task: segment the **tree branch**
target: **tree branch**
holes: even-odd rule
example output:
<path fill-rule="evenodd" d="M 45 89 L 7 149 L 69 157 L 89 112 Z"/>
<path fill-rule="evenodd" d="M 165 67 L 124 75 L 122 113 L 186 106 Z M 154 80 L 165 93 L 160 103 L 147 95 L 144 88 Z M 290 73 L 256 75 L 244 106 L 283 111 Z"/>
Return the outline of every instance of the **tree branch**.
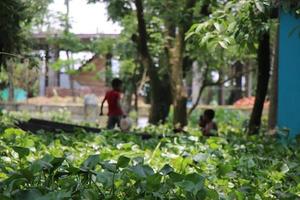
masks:
<path fill-rule="evenodd" d="M 209 67 L 207 67 L 205 72 L 204 75 L 205 79 L 204 79 L 203 83 L 200 88 L 198 94 L 196 101 L 192 106 L 188 113 L 188 115 L 192 115 L 190 114 L 195 110 L 199 103 L 201 96 L 203 92 L 206 87 L 214 86 L 224 84 L 227 82 L 232 80 L 243 75 L 245 75 L 255 70 L 255 68 L 252 68 L 244 72 L 240 73 L 238 73 L 222 81 L 220 81 L 220 79 L 216 82 L 209 82 L 205 81 L 207 80 L 208 71 Z"/>

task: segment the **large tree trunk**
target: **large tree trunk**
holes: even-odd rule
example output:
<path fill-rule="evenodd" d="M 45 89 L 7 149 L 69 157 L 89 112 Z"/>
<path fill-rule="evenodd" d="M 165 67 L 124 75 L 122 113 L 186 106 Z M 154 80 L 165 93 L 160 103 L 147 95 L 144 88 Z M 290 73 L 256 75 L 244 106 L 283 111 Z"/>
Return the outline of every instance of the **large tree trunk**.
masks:
<path fill-rule="evenodd" d="M 260 127 L 261 123 L 261 118 L 263 111 L 264 104 L 268 89 L 268 85 L 270 74 L 270 34 L 271 33 L 268 32 L 264 33 L 259 42 L 258 52 L 257 53 L 258 65 L 258 69 L 256 93 L 255 101 L 250 120 L 249 125 L 249 131 L 248 129 L 249 134 L 258 134 L 259 132 Z"/>
<path fill-rule="evenodd" d="M 184 43 L 184 32 L 181 28 L 176 36 L 175 41 L 170 41 L 169 44 L 168 50 L 169 64 L 171 83 L 171 87 L 173 99 L 174 114 L 173 119 L 173 124 L 180 127 L 187 125 L 187 109 L 186 105 L 187 101 L 187 92 L 185 86 L 184 88 L 183 79 L 183 61 Z"/>
<path fill-rule="evenodd" d="M 186 88 L 183 81 L 184 77 L 184 62 L 185 40 L 185 34 L 190 27 L 193 18 L 193 14 L 190 10 L 195 6 L 196 2 L 195 0 L 187 0 L 185 7 L 185 14 L 189 15 L 189 20 L 186 20 L 190 23 L 180 24 L 173 24 L 167 21 L 165 22 L 167 30 L 167 38 L 168 38 L 166 51 L 169 62 L 169 68 L 171 88 L 173 101 L 174 112 L 173 119 L 173 124 L 181 128 L 187 125 L 187 105 L 186 107 L 188 97 Z"/>
<path fill-rule="evenodd" d="M 157 71 L 153 63 L 153 61 L 150 55 L 147 43 L 148 41 L 148 37 L 144 16 L 144 10 L 142 2 L 142 0 L 134 0 L 136 8 L 138 24 L 138 51 L 141 58 L 141 62 L 143 66 L 147 70 L 149 78 L 150 78 L 150 102 L 151 104 L 149 118 L 149 123 L 156 124 L 161 120 L 160 111 L 159 101 L 161 93 L 160 92 L 160 82 Z"/>
<path fill-rule="evenodd" d="M 279 39 L 279 27 L 277 27 L 277 30 L 275 38 L 275 43 L 273 53 L 273 69 L 271 86 L 270 97 L 270 103 L 268 121 L 268 127 L 270 130 L 275 128 L 277 123 L 277 116 L 278 98 L 278 55 L 279 51 L 278 47 Z"/>

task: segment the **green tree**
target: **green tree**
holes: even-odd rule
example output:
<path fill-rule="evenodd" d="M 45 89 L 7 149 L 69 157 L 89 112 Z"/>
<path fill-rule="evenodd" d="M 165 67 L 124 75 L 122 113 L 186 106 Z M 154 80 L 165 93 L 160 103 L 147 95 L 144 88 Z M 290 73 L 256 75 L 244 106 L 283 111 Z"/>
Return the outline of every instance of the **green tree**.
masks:
<path fill-rule="evenodd" d="M 0 67 L 3 67 L 7 71 L 9 75 L 8 77 L 12 77 L 14 72 L 15 65 L 13 60 L 9 61 L 12 57 L 19 59 L 26 51 L 30 47 L 30 43 L 28 39 L 30 34 L 31 27 L 35 24 L 37 24 L 42 14 L 46 11 L 48 4 L 52 1 L 48 0 L 37 1 L 35 0 L 27 0 L 23 1 L 15 0 L 4 0 L 0 2 L 0 31 L 1 35 L 0 40 Z M 13 99 L 14 88 L 13 85 L 13 78 L 9 78 L 9 100 L 12 101 Z"/>
<path fill-rule="evenodd" d="M 226 32 L 223 34 L 217 34 L 210 37 L 217 41 L 218 44 L 223 48 L 227 49 L 229 44 L 232 45 L 232 41 L 252 51 L 257 53 L 258 70 L 257 75 L 256 98 L 249 125 L 249 133 L 257 133 L 260 126 L 263 107 L 265 99 L 268 89 L 268 85 L 270 74 L 271 63 L 270 62 L 270 21 L 272 12 L 274 7 L 270 3 L 268 0 L 261 1 L 250 0 L 246 1 L 231 1 L 225 2 L 223 6 L 216 10 L 209 20 L 211 25 L 212 23 L 217 31 L 219 29 L 225 25 Z M 203 29 L 207 28 L 206 22 L 193 27 L 194 31 L 190 33 L 190 35 L 197 34 Z"/>

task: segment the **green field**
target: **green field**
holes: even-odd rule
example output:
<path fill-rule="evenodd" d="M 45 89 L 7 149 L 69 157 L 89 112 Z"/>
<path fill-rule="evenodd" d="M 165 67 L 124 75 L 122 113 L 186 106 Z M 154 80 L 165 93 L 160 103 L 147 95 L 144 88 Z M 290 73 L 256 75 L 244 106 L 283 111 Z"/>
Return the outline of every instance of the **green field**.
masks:
<path fill-rule="evenodd" d="M 98 134 L 86 133 L 80 130 L 71 134 L 63 133 L 59 134 L 47 133 L 33 134 L 11 127 L 8 117 L 2 116 L 1 123 L 0 146 L 1 155 L 0 162 L 0 199 L 122 199 L 263 199 L 295 199 L 300 198 L 300 151 L 296 144 L 287 146 L 279 143 L 275 137 L 265 136 L 248 136 L 244 134 L 242 113 L 224 111 L 217 112 L 217 119 L 222 120 L 219 124 L 220 136 L 208 138 L 203 137 L 197 128 L 188 128 L 187 133 L 173 134 L 167 125 L 157 127 L 153 126 L 138 130 L 133 130 L 135 134 L 109 131 L 103 131 Z M 152 134 L 152 139 L 144 140 L 138 135 L 144 133 Z M 157 136 L 168 136 L 161 139 Z"/>

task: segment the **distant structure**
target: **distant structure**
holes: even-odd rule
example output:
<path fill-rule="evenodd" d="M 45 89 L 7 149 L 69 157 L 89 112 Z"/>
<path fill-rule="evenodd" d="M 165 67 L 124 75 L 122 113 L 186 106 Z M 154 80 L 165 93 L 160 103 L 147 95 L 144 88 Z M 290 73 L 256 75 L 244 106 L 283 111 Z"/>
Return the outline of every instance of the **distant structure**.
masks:
<path fill-rule="evenodd" d="M 33 46 L 37 51 L 42 51 L 44 55 L 43 64 L 41 68 L 40 83 L 40 96 L 51 96 L 55 95 L 64 96 L 71 96 L 71 78 L 68 74 L 59 71 L 55 71 L 50 67 L 50 63 L 54 63 L 55 61 L 59 59 L 60 52 L 64 50 L 59 48 L 61 47 L 50 45 L 47 38 L 53 38 L 58 37 L 59 34 L 53 33 L 41 33 L 37 33 L 32 35 L 33 41 Z M 105 74 L 107 63 L 112 63 L 103 55 L 95 55 L 83 65 L 79 67 L 80 74 L 72 77 L 74 82 L 75 94 L 77 96 L 81 96 L 86 94 L 93 93 L 97 95 L 102 95 L 106 89 L 105 81 Z M 82 43 L 89 43 L 96 39 L 107 38 L 117 38 L 119 34 L 106 34 L 99 33 L 95 34 L 75 34 L 80 39 Z M 84 70 L 85 66 L 90 63 L 95 64 L 95 69 L 91 71 Z"/>
<path fill-rule="evenodd" d="M 56 95 L 64 97 L 65 96 L 72 96 L 71 85 L 71 79 L 74 82 L 75 96 L 83 96 L 89 94 L 94 94 L 98 96 L 102 96 L 108 88 L 107 87 L 105 76 L 106 72 L 106 59 L 102 56 L 98 55 L 94 55 L 91 59 L 89 59 L 86 63 L 79 67 L 78 71 L 79 71 L 77 75 L 72 75 L 72 77 L 64 72 L 60 72 L 60 86 L 48 86 L 45 88 L 45 96 L 50 97 Z M 92 70 L 88 69 L 89 65 L 93 65 Z"/>

